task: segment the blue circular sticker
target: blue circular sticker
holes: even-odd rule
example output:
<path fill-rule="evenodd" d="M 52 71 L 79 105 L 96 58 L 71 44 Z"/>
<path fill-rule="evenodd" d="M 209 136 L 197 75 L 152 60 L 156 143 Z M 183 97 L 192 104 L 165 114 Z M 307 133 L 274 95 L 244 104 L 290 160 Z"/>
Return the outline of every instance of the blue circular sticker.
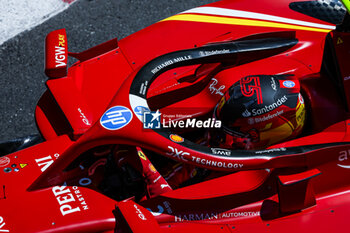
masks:
<path fill-rule="evenodd" d="M 143 112 L 150 112 L 150 110 L 146 107 L 142 106 L 138 106 L 134 108 L 134 109 L 135 114 L 142 116 L 143 116 Z"/>
<path fill-rule="evenodd" d="M 100 120 L 100 124 L 106 129 L 111 130 L 116 130 L 120 129 L 129 124 L 132 119 L 133 116 L 131 110 L 123 106 L 114 106 L 106 111 L 103 115 Z"/>
<path fill-rule="evenodd" d="M 287 88 L 291 88 L 295 87 L 295 82 L 293 81 L 288 80 L 283 82 L 283 86 L 285 86 Z"/>

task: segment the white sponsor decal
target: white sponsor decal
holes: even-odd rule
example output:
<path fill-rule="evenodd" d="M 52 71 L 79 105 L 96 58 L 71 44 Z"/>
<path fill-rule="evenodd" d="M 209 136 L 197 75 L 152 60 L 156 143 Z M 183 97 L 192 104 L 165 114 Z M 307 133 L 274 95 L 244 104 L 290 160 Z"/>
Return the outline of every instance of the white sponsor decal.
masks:
<path fill-rule="evenodd" d="M 274 78 L 271 78 L 271 86 L 273 90 L 277 91 L 277 88 L 276 83 Z"/>
<path fill-rule="evenodd" d="M 218 80 L 214 78 L 212 78 L 212 82 L 209 86 L 209 90 L 211 93 L 212 94 L 217 94 L 222 96 L 225 94 L 222 92 L 225 87 L 225 85 L 221 85 L 220 87 L 216 87 L 217 83 L 218 85 Z"/>
<path fill-rule="evenodd" d="M 339 162 L 347 161 L 350 158 L 348 158 L 350 155 L 350 148 L 349 150 L 341 151 L 339 152 L 339 156 L 338 158 Z M 340 167 L 347 169 L 350 169 L 350 165 L 343 165 L 338 163 L 337 165 Z"/>
<path fill-rule="evenodd" d="M 201 164 L 215 167 L 230 168 L 236 168 L 234 169 L 242 168 L 244 166 L 243 164 L 233 163 L 220 162 L 204 159 L 198 157 L 192 156 L 192 161 L 198 163 L 196 164 Z"/>
<path fill-rule="evenodd" d="M 199 214 L 191 214 L 175 215 L 175 222 L 192 221 L 209 220 L 215 220 L 219 219 L 218 213 L 201 213 Z"/>
<path fill-rule="evenodd" d="M 188 56 L 177 57 L 179 58 L 175 58 L 172 60 L 176 63 L 177 62 L 185 61 L 188 60 L 192 58 L 191 55 L 186 55 Z"/>
<path fill-rule="evenodd" d="M 257 151 L 254 152 L 257 154 L 262 154 L 276 152 L 281 152 L 286 151 L 286 148 L 272 148 L 272 149 Z"/>
<path fill-rule="evenodd" d="M 344 77 L 344 81 L 350 80 L 350 76 L 346 77 Z"/>
<path fill-rule="evenodd" d="M 174 58 L 171 60 L 166 61 L 163 63 L 159 65 L 150 71 L 154 74 L 161 70 L 162 69 L 166 67 L 176 63 L 179 62 L 188 60 L 192 59 L 192 56 L 191 55 L 187 55 L 185 56 Z"/>
<path fill-rule="evenodd" d="M 64 61 L 66 58 L 66 54 L 65 56 L 66 50 L 65 52 L 65 47 L 63 47 L 65 42 L 64 35 L 60 35 L 59 33 L 59 43 L 60 45 L 61 43 L 62 47 L 58 46 L 55 46 L 55 63 L 56 63 L 55 67 L 58 68 L 56 67 L 66 66 L 66 63 Z"/>
<path fill-rule="evenodd" d="M 211 220 L 216 220 L 226 218 L 234 218 L 245 217 L 256 216 L 260 216 L 260 212 L 258 211 L 254 212 L 239 212 L 219 213 L 195 213 L 191 214 L 175 215 L 175 222 L 192 221 Z"/>
<path fill-rule="evenodd" d="M 144 220 L 148 220 L 147 219 L 142 212 L 135 203 L 134 206 L 134 207 L 138 216 L 140 219 L 146 221 Z"/>
<path fill-rule="evenodd" d="M 55 60 L 56 66 L 54 67 L 67 66 L 65 65 L 67 64 L 62 61 L 66 59 L 65 53 L 65 49 L 66 48 L 62 47 L 55 46 Z"/>
<path fill-rule="evenodd" d="M 146 92 L 148 85 L 148 81 L 145 81 L 145 82 L 141 84 L 140 90 L 139 93 L 143 95 L 147 94 L 146 93 Z"/>
<path fill-rule="evenodd" d="M 84 210 L 88 210 L 89 208 L 85 201 L 85 200 L 80 191 L 78 187 L 76 186 L 71 187 L 73 191 L 72 192 L 65 182 L 63 186 L 56 186 L 52 188 L 52 191 L 56 198 L 60 207 L 60 211 L 63 216 L 77 212 L 81 212 L 81 208 Z"/>
<path fill-rule="evenodd" d="M 269 114 L 266 116 L 261 117 L 251 118 L 248 119 L 248 123 L 251 124 L 263 122 L 274 118 L 282 114 L 283 114 L 284 111 L 282 109 L 281 111 L 277 111 L 277 112 L 273 114 Z"/>
<path fill-rule="evenodd" d="M 53 158 L 51 155 L 50 155 L 42 158 L 36 159 L 35 160 L 37 164 L 40 168 L 43 173 L 49 166 L 51 166 L 54 161 L 55 158 L 56 160 L 59 156 L 59 154 L 57 153 L 55 153 Z"/>
<path fill-rule="evenodd" d="M 231 151 L 227 149 L 217 148 L 211 148 L 213 154 L 218 155 L 222 155 L 229 156 L 231 155 Z"/>
<path fill-rule="evenodd" d="M 288 98 L 284 95 L 283 97 L 279 99 L 274 103 L 270 105 L 264 106 L 263 108 L 257 109 L 252 109 L 252 113 L 254 117 L 255 116 L 263 114 L 273 110 L 280 106 L 287 101 Z"/>
<path fill-rule="evenodd" d="M 167 147 L 171 150 L 171 152 L 167 152 L 166 155 L 171 156 L 180 160 L 187 161 L 189 161 L 183 156 L 189 156 L 191 155 L 187 152 L 182 151 L 177 149 L 178 148 L 174 148 L 170 146 Z"/>
<path fill-rule="evenodd" d="M 1 215 L 0 218 L 0 232 L 11 232 L 9 230 L 4 228 L 4 227 L 6 224 L 3 217 Z"/>
<path fill-rule="evenodd" d="M 198 52 L 200 53 L 200 56 L 207 56 L 221 54 L 225 54 L 230 52 L 230 50 L 226 49 L 221 49 L 223 50 L 218 50 L 206 51 L 202 51 Z"/>
<path fill-rule="evenodd" d="M 85 115 L 80 108 L 78 108 L 79 114 L 80 112 L 80 117 L 81 117 L 83 122 L 85 125 L 90 126 L 91 124 Z"/>

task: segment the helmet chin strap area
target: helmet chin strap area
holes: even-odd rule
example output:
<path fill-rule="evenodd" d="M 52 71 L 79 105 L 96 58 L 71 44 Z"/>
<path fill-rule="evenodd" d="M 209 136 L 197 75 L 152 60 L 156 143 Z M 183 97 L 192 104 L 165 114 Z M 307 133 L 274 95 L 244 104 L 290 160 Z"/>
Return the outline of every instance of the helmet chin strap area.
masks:
<path fill-rule="evenodd" d="M 135 107 L 140 106 L 144 109 L 149 109 L 147 102 L 147 93 L 153 81 L 162 73 L 168 70 L 182 66 L 220 62 L 232 65 L 237 64 L 242 64 L 242 60 L 247 63 L 255 60 L 244 55 L 253 53 L 258 57 L 263 58 L 265 53 L 267 57 L 283 52 L 298 43 L 297 39 L 275 38 L 261 39 L 214 44 L 192 49 L 173 52 L 153 59 L 139 70 L 132 82 L 130 89 L 129 99 L 131 107 L 138 119 L 142 122 L 142 117 L 135 113 Z M 164 129 L 153 130 L 156 134 L 151 135 L 153 137 L 154 150 L 163 155 L 180 161 L 193 164 L 197 166 L 213 170 L 232 171 L 274 167 L 293 166 L 301 166 L 305 165 L 305 153 L 309 153 L 317 149 L 324 148 L 326 145 L 316 145 L 293 148 L 278 148 L 266 151 L 229 150 L 220 148 L 213 148 L 202 146 L 176 135 L 179 140 L 175 141 L 170 139 L 174 135 L 171 131 Z"/>

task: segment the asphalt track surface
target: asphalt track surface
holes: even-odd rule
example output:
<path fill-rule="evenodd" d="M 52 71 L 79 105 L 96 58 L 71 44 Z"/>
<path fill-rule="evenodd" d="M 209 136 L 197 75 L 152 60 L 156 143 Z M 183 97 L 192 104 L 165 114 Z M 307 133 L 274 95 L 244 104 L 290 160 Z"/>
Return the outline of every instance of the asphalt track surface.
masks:
<path fill-rule="evenodd" d="M 50 31 L 62 28 L 66 28 L 68 37 L 68 43 L 69 51 L 74 52 L 79 52 L 116 37 L 120 39 L 125 37 L 162 19 L 191 8 L 213 2 L 213 0 L 103 0 L 79 0 L 65 11 L 50 19 L 44 23 L 11 39 L 0 46 L 0 138 L 0 142 L 37 133 L 34 117 L 34 112 L 36 104 L 42 94 L 46 90 L 45 83 L 47 79 L 43 72 L 44 68 L 44 41 L 45 37 Z"/>

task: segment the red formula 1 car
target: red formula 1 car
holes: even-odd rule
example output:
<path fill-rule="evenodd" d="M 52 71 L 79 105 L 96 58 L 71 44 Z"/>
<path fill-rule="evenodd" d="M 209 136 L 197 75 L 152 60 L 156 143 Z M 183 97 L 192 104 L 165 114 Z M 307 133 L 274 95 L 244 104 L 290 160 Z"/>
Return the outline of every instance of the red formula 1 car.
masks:
<path fill-rule="evenodd" d="M 245 1 L 223 0 L 218 2 L 186 11 L 161 21 L 122 40 L 114 39 L 80 53 L 67 53 L 67 36 L 63 29 L 52 32 L 46 38 L 46 58 L 47 90 L 38 103 L 36 110 L 36 121 L 42 137 L 33 136 L 1 144 L 0 232 L 245 232 L 346 232 L 350 225 L 347 218 L 350 211 L 350 69 L 349 62 L 350 40 L 350 18 L 347 12 L 348 0 L 342 3 L 334 0 L 299 1 L 287 0 L 276 1 L 268 0 L 253 2 Z M 304 98 L 306 109 L 305 126 L 298 137 L 257 149 L 226 148 L 206 143 L 208 133 L 205 125 L 215 127 L 212 117 L 218 103 L 234 84 L 244 79 L 245 95 L 256 98 L 261 107 L 254 112 L 267 112 L 285 102 L 288 97 L 283 97 L 269 106 L 259 101 L 259 87 L 263 77 L 289 77 L 282 84 L 271 83 L 271 89 L 281 84 L 290 89 L 296 83 Z M 80 60 L 67 70 L 67 56 Z M 170 127 L 188 119 L 190 128 Z M 278 116 L 278 112 L 259 119 L 260 123 Z M 170 116 L 163 124 L 158 121 L 160 114 Z M 241 114 L 249 120 L 250 111 Z M 201 124 L 190 119 L 203 119 Z"/>

